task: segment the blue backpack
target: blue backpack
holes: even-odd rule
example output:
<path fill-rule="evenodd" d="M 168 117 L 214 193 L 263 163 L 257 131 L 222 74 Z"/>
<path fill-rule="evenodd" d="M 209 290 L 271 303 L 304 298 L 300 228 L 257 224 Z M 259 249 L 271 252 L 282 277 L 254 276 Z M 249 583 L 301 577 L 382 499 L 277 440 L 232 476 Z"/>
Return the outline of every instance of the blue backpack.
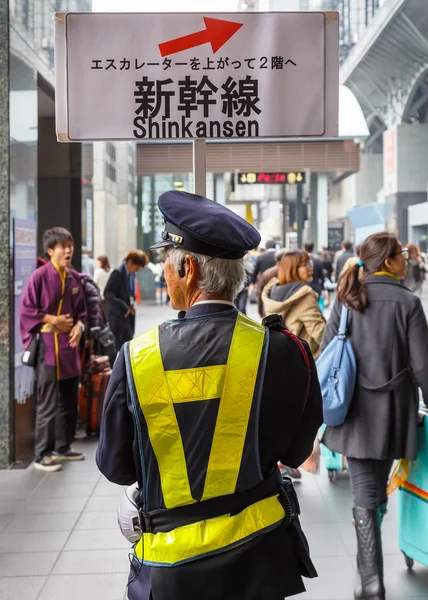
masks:
<path fill-rule="evenodd" d="M 316 362 L 323 400 L 324 423 L 330 426 L 337 426 L 342 425 L 346 418 L 353 397 L 357 373 L 357 368 L 355 356 L 351 343 L 346 337 L 346 331 L 348 315 L 347 307 L 342 307 L 339 330 L 338 335 L 330 342 Z"/>

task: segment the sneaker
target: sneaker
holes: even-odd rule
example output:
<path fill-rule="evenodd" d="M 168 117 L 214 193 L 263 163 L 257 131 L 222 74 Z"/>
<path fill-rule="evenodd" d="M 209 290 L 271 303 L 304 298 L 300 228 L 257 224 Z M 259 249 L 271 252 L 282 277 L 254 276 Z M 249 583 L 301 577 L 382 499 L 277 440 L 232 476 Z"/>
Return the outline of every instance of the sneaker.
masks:
<path fill-rule="evenodd" d="M 85 454 L 80 452 L 76 452 L 74 451 L 70 448 L 69 450 L 64 453 L 54 452 L 53 454 L 54 458 L 58 461 L 81 461 L 85 459 Z"/>
<path fill-rule="evenodd" d="M 41 471 L 50 472 L 54 472 L 59 471 L 63 469 L 62 465 L 58 463 L 54 457 L 49 455 L 45 455 L 42 459 L 34 462 L 34 468 Z"/>

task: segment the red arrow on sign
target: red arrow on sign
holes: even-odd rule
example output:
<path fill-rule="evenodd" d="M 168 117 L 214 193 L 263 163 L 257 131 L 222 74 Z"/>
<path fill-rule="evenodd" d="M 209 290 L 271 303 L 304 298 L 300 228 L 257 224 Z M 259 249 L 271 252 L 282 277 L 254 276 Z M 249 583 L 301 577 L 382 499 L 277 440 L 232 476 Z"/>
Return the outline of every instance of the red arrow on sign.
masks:
<path fill-rule="evenodd" d="M 229 21 L 206 17 L 203 17 L 205 23 L 206 29 L 172 40 L 159 44 L 161 56 L 164 57 L 208 43 L 210 43 L 212 48 L 213 53 L 215 53 L 241 28 L 243 24 Z"/>

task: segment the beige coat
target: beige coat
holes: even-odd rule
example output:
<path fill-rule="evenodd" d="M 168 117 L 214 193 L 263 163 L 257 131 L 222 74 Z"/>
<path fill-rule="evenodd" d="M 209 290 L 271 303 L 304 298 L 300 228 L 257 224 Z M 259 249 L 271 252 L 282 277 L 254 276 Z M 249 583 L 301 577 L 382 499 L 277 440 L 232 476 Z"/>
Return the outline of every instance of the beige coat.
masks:
<path fill-rule="evenodd" d="M 265 287 L 262 294 L 262 299 L 266 315 L 275 314 L 281 315 L 288 330 L 308 342 L 314 358 L 318 358 L 326 323 L 321 313 L 317 300 L 318 296 L 308 285 L 302 286 L 294 293 L 283 301 L 277 301 L 270 298 L 270 293 L 273 287 L 279 283 L 277 278 L 273 278 Z"/>

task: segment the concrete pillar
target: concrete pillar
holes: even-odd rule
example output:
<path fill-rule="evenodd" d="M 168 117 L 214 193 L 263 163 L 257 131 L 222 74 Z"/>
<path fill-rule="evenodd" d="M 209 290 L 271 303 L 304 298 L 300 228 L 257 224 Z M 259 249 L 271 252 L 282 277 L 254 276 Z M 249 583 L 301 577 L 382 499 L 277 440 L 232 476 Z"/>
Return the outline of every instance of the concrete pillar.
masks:
<path fill-rule="evenodd" d="M 393 205 L 395 213 L 395 220 L 398 236 L 405 242 L 408 234 L 408 210 L 409 206 L 427 202 L 427 194 L 426 185 L 428 173 L 428 124 L 413 124 L 403 123 L 389 130 L 384 133 L 384 187 L 385 201 Z"/>
<path fill-rule="evenodd" d="M 117 210 L 117 201 L 116 184 L 111 178 L 106 176 L 108 163 L 107 157 L 106 146 L 105 142 L 95 142 L 93 145 L 94 159 L 94 183 L 93 187 L 94 201 L 94 256 L 105 255 L 109 257 L 112 266 L 116 266 L 122 260 L 123 256 L 119 256 L 118 252 L 117 235 L 117 221 L 118 217 Z"/>
<path fill-rule="evenodd" d="M 119 262 L 127 255 L 129 251 L 137 247 L 136 209 L 135 205 L 125 204 L 118 204 L 117 209 L 117 257 Z M 148 250 L 148 248 L 139 248 L 143 250 Z"/>
<path fill-rule="evenodd" d="M 38 119 L 38 249 L 39 255 L 43 256 L 42 241 L 42 235 L 45 230 L 55 226 L 61 226 L 66 228 L 73 234 L 75 245 L 73 264 L 77 270 L 81 270 L 82 222 L 82 194 L 81 171 L 81 144 L 59 144 L 56 139 L 55 130 L 55 121 L 52 116 Z"/>
<path fill-rule="evenodd" d="M 321 173 L 311 173 L 310 186 L 310 239 L 315 245 L 315 249 L 318 250 L 322 247 L 327 247 L 328 243 L 328 183 L 327 174 Z"/>
<path fill-rule="evenodd" d="M 12 390 L 11 365 L 13 361 L 13 350 L 11 342 L 12 314 L 12 303 L 10 275 L 10 242 L 9 163 L 9 34 L 9 0 L 0 0 L 0 287 L 1 291 L 0 298 L 0 468 L 4 468 L 9 464 L 11 456 Z"/>
<path fill-rule="evenodd" d="M 318 173 L 317 178 L 317 211 L 316 215 L 317 223 L 317 243 L 316 248 L 317 250 L 328 245 L 328 183 L 327 174 L 323 173 Z"/>
<path fill-rule="evenodd" d="M 318 204 L 317 199 L 317 173 L 311 173 L 310 176 L 310 223 L 309 236 L 311 241 L 315 244 L 315 248 L 318 249 L 319 248 L 318 243 L 317 216 L 317 208 Z"/>

